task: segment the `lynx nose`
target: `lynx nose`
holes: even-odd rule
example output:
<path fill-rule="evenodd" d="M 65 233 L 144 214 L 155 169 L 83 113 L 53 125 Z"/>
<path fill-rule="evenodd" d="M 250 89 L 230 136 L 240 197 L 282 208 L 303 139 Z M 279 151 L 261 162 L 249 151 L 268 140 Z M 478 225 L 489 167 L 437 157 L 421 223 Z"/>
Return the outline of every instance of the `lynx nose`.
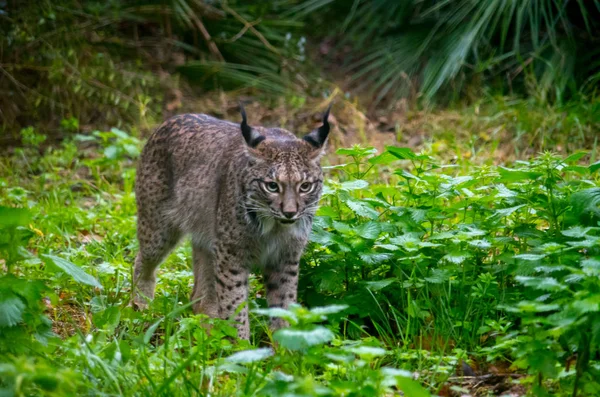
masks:
<path fill-rule="evenodd" d="M 286 218 L 291 219 L 298 213 L 295 211 L 289 212 L 283 211 L 283 214 Z"/>

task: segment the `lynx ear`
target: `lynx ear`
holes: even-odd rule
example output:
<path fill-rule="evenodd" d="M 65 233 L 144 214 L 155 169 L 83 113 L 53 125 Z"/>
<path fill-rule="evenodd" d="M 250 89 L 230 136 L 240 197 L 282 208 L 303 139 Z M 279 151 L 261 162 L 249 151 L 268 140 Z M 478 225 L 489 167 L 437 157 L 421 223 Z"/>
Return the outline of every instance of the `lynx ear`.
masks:
<path fill-rule="evenodd" d="M 306 135 L 302 138 L 314 147 L 318 149 L 322 148 L 325 144 L 330 130 L 330 126 L 328 120 L 329 113 L 333 103 L 330 103 L 323 116 L 322 126 Z"/>
<path fill-rule="evenodd" d="M 257 132 L 252 129 L 247 123 L 247 118 L 245 110 L 243 105 L 240 101 L 240 112 L 242 116 L 241 129 L 242 134 L 247 144 L 250 148 L 254 148 L 261 142 L 266 138 Z"/>

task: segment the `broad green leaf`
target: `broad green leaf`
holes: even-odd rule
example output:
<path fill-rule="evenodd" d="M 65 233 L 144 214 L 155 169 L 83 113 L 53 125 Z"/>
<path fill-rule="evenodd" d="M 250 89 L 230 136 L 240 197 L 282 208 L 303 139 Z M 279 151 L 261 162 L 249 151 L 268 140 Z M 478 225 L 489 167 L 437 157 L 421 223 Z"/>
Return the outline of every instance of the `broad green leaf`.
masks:
<path fill-rule="evenodd" d="M 117 159 L 118 155 L 118 148 L 114 145 L 113 145 L 106 147 L 104 150 L 104 155 L 107 159 L 112 160 L 113 160 Z"/>
<path fill-rule="evenodd" d="M 257 349 L 241 351 L 235 353 L 230 356 L 226 357 L 225 360 L 227 362 L 239 364 L 245 364 L 252 363 L 265 360 L 266 358 L 271 357 L 274 353 L 272 349 L 268 348 L 259 348 Z"/>
<path fill-rule="evenodd" d="M 327 343 L 334 339 L 334 334 L 327 328 L 321 326 L 317 326 L 309 330 L 301 330 L 290 328 L 279 329 L 274 333 L 273 338 L 285 348 L 292 350 L 304 350 L 309 347 L 322 344 Z"/>
<path fill-rule="evenodd" d="M 298 319 L 296 315 L 291 311 L 287 309 L 275 307 L 270 308 L 259 308 L 254 310 L 254 312 L 260 315 L 264 315 L 270 317 L 281 318 L 287 321 L 291 324 L 294 325 L 298 323 Z"/>
<path fill-rule="evenodd" d="M 447 189 L 456 188 L 460 185 L 473 180 L 473 177 L 469 175 L 463 175 L 465 176 L 450 177 L 446 178 L 448 181 L 448 183 L 444 183 L 440 186 L 444 189 Z"/>
<path fill-rule="evenodd" d="M 518 193 L 514 191 L 509 189 L 503 184 L 500 184 L 496 186 L 496 190 L 497 188 L 498 192 L 496 195 L 496 197 L 506 198 L 510 198 L 518 196 Z"/>
<path fill-rule="evenodd" d="M 106 326 L 106 329 L 113 332 L 118 325 L 120 320 L 121 312 L 121 308 L 117 306 L 111 306 L 106 309 L 94 315 L 93 318 L 94 323 L 98 328 L 102 328 Z"/>
<path fill-rule="evenodd" d="M 128 155 L 133 158 L 138 158 L 140 154 L 140 150 L 138 145 L 134 144 L 124 144 L 123 147 Z"/>
<path fill-rule="evenodd" d="M 384 349 L 379 347 L 363 346 L 358 346 L 354 347 L 350 347 L 345 349 L 346 350 L 359 356 L 359 357 L 368 361 L 372 360 L 373 358 L 385 356 L 389 352 Z"/>
<path fill-rule="evenodd" d="M 447 232 L 436 233 L 429 237 L 429 240 L 441 240 L 450 239 L 455 237 L 455 234 L 452 232 L 447 231 Z"/>
<path fill-rule="evenodd" d="M 403 392 L 404 396 L 411 397 L 429 397 L 432 395 L 417 382 L 410 378 L 402 376 L 396 376 L 396 384 L 399 390 Z"/>
<path fill-rule="evenodd" d="M 397 377 L 399 376 L 408 378 L 412 378 L 413 374 L 409 371 L 395 368 L 387 367 L 382 367 L 380 370 L 383 375 L 387 377 Z"/>
<path fill-rule="evenodd" d="M 504 309 L 510 312 L 517 312 L 515 313 L 523 312 L 530 313 L 545 312 L 559 310 L 560 306 L 557 304 L 545 304 L 540 302 L 530 301 L 519 301 L 516 307 L 504 307 Z"/>
<path fill-rule="evenodd" d="M 316 216 L 313 221 L 313 227 L 322 228 L 328 228 L 332 226 L 332 220 L 330 217 L 326 216 Z"/>
<path fill-rule="evenodd" d="M 121 139 L 129 139 L 130 137 L 130 135 L 123 131 L 115 127 L 114 127 L 109 131 L 117 137 Z"/>
<path fill-rule="evenodd" d="M 344 234 L 348 234 L 355 229 L 353 227 L 347 223 L 339 221 L 333 221 L 333 228 L 337 231 Z"/>
<path fill-rule="evenodd" d="M 365 253 L 360 253 L 359 256 L 366 264 L 371 265 L 375 265 L 391 259 L 395 256 L 394 255 L 390 253 L 379 253 L 367 252 Z"/>
<path fill-rule="evenodd" d="M 359 145 L 355 145 L 351 148 L 341 148 L 336 150 L 336 154 L 349 156 L 356 157 L 363 157 L 377 153 L 377 149 L 372 147 L 368 147 L 364 148 Z"/>
<path fill-rule="evenodd" d="M 585 151 L 579 151 L 577 152 L 572 154 L 565 158 L 564 162 L 567 163 L 571 163 L 576 162 L 587 155 L 589 153 Z"/>
<path fill-rule="evenodd" d="M 581 261 L 581 265 L 583 270 L 586 275 L 591 276 L 600 276 L 600 259 L 596 258 L 589 258 Z"/>
<path fill-rule="evenodd" d="M 599 161 L 590 165 L 589 168 L 590 172 L 592 172 L 592 173 L 600 169 L 600 161 Z"/>
<path fill-rule="evenodd" d="M 348 166 L 350 164 L 348 163 L 339 163 L 341 164 L 329 165 L 323 165 L 320 167 L 324 170 L 341 169 L 342 169 Z"/>
<path fill-rule="evenodd" d="M 470 253 L 466 252 L 455 251 L 447 254 L 441 259 L 443 259 L 451 263 L 456 264 L 461 264 L 466 260 L 472 255 Z"/>
<path fill-rule="evenodd" d="M 379 216 L 379 212 L 374 209 L 367 203 L 350 197 L 344 202 L 356 215 L 364 217 L 371 219 L 375 219 Z"/>
<path fill-rule="evenodd" d="M 390 204 L 384 200 L 378 197 L 374 198 L 370 197 L 367 197 L 363 198 L 363 201 L 367 202 L 373 206 L 376 207 L 389 208 Z"/>
<path fill-rule="evenodd" d="M 578 299 L 572 302 L 573 308 L 574 308 L 581 313 L 600 312 L 600 295 L 597 294 L 583 299 Z"/>
<path fill-rule="evenodd" d="M 410 216 L 413 221 L 417 223 L 421 223 L 422 222 L 426 219 L 428 210 L 420 208 L 410 208 L 409 210 Z"/>
<path fill-rule="evenodd" d="M 313 225 L 312 231 L 310 235 L 310 241 L 318 244 L 322 246 L 327 246 L 333 244 L 333 234 L 323 229 Z"/>
<path fill-rule="evenodd" d="M 406 147 L 386 146 L 386 150 L 394 156 L 400 159 L 417 160 L 427 160 L 431 158 L 426 155 L 418 155 L 414 153 L 411 149 Z"/>
<path fill-rule="evenodd" d="M 386 279 L 373 281 L 366 281 L 362 283 L 369 289 L 373 291 L 377 291 L 383 289 L 388 286 L 397 281 L 397 279 L 395 278 L 390 278 Z"/>
<path fill-rule="evenodd" d="M 552 242 L 550 243 L 546 243 L 537 248 L 540 250 L 544 253 L 546 254 L 550 254 L 557 253 L 563 250 L 566 246 L 558 243 Z"/>
<path fill-rule="evenodd" d="M 519 259 L 527 261 L 537 261 L 542 259 L 546 257 L 546 255 L 544 254 L 519 254 L 514 256 L 515 259 Z"/>
<path fill-rule="evenodd" d="M 573 193 L 570 198 L 570 202 L 572 206 L 572 212 L 575 217 L 579 217 L 592 215 L 599 219 L 600 215 L 600 188 L 594 187 Z"/>
<path fill-rule="evenodd" d="M 409 148 L 403 147 L 387 146 L 386 148 L 387 152 L 400 159 L 416 159 L 416 154 Z"/>
<path fill-rule="evenodd" d="M 22 226 L 26 226 L 30 222 L 31 218 L 31 213 L 28 209 L 22 208 L 14 208 L 10 207 L 0 206 L 0 226 L 11 227 Z"/>
<path fill-rule="evenodd" d="M 597 230 L 598 228 L 587 227 L 585 228 L 581 226 L 576 226 L 566 230 L 562 230 L 561 232 L 564 236 L 576 238 L 582 238 L 586 237 L 588 233 L 592 230 Z"/>
<path fill-rule="evenodd" d="M 368 159 L 368 162 L 373 165 L 387 165 L 392 163 L 393 162 L 398 160 L 398 158 L 389 152 L 386 151 L 381 154 Z"/>
<path fill-rule="evenodd" d="M 531 287 L 535 289 L 549 291 L 560 291 L 566 289 L 567 287 L 559 283 L 555 278 L 549 277 L 534 277 L 518 276 L 514 279 L 520 283 L 528 287 Z"/>
<path fill-rule="evenodd" d="M 584 281 L 585 277 L 583 274 L 573 274 L 566 276 L 562 281 L 568 284 L 579 284 L 583 279 Z"/>
<path fill-rule="evenodd" d="M 0 291 L 0 328 L 12 327 L 18 324 L 22 319 L 22 315 L 26 307 L 25 303 L 16 295 L 9 291 Z"/>
<path fill-rule="evenodd" d="M 527 171 L 513 169 L 505 167 L 499 166 L 498 171 L 500 175 L 500 180 L 504 182 L 516 182 L 526 180 L 534 180 L 538 178 L 543 175 L 541 172 Z"/>
<path fill-rule="evenodd" d="M 405 234 L 391 238 L 390 237 L 390 242 L 398 245 L 404 249 L 409 252 L 413 252 L 418 250 L 420 246 L 421 240 L 412 234 Z"/>
<path fill-rule="evenodd" d="M 420 241 L 418 245 L 419 245 L 420 248 L 429 247 L 438 247 L 442 246 L 442 244 L 434 243 L 427 241 Z"/>
<path fill-rule="evenodd" d="M 458 232 L 456 236 L 461 240 L 466 240 L 474 237 L 478 237 L 486 235 L 486 232 L 474 226 L 470 225 L 469 225 L 465 227 L 462 227 L 460 231 Z"/>
<path fill-rule="evenodd" d="M 387 387 L 397 387 L 398 383 L 397 379 L 400 377 L 408 379 L 412 379 L 413 376 L 411 372 L 395 368 L 384 367 L 380 369 L 380 371 L 384 378 L 382 384 Z M 409 393 L 404 395 L 409 396 Z"/>
<path fill-rule="evenodd" d="M 566 167 L 561 171 L 566 172 L 575 172 L 581 175 L 586 175 L 590 172 L 588 167 L 573 165 L 571 165 Z"/>
<path fill-rule="evenodd" d="M 475 240 L 467 241 L 467 244 L 480 249 L 488 249 L 492 247 L 492 244 L 488 241 L 484 239 L 479 239 L 481 240 Z"/>
<path fill-rule="evenodd" d="M 600 245 L 600 238 L 596 237 L 588 237 L 587 239 L 579 241 L 568 241 L 567 244 L 572 247 L 577 248 L 593 248 Z"/>
<path fill-rule="evenodd" d="M 344 280 L 345 278 L 343 272 L 336 269 L 328 269 L 326 270 L 314 275 L 312 279 L 314 283 L 318 286 L 317 291 L 321 293 L 341 293 L 344 289 Z"/>
<path fill-rule="evenodd" d="M 341 188 L 347 190 L 358 190 L 367 188 L 370 184 L 366 181 L 362 180 L 351 180 L 353 181 L 349 181 L 343 182 L 341 184 Z"/>
<path fill-rule="evenodd" d="M 348 364 L 354 361 L 356 357 L 352 354 L 347 354 L 327 353 L 323 354 L 328 358 L 335 362 L 345 363 Z"/>
<path fill-rule="evenodd" d="M 424 182 L 424 180 L 417 176 L 403 169 L 401 169 L 396 171 L 395 170 L 394 174 L 399 175 L 407 179 L 412 179 L 420 182 Z"/>
<path fill-rule="evenodd" d="M 77 282 L 95 287 L 102 289 L 102 285 L 92 276 L 87 273 L 82 269 L 78 266 L 62 258 L 52 255 L 42 254 L 41 256 L 44 260 L 49 269 L 58 270 L 63 272 L 70 276 Z"/>
<path fill-rule="evenodd" d="M 525 206 L 525 204 L 515 206 L 506 208 L 498 209 L 495 212 L 493 216 L 500 217 L 505 217 L 509 216 L 519 209 Z"/>
<path fill-rule="evenodd" d="M 432 269 L 430 273 L 426 278 L 425 276 L 425 281 L 435 284 L 440 284 L 450 280 L 451 276 L 451 272 L 449 270 L 443 269 Z"/>
<path fill-rule="evenodd" d="M 336 192 L 337 191 L 328 184 L 324 184 L 322 188 L 322 196 L 325 197 L 329 195 L 334 195 Z"/>
<path fill-rule="evenodd" d="M 311 309 L 310 308 L 310 312 L 314 314 L 323 315 L 327 316 L 326 315 L 338 313 L 343 311 L 347 309 L 349 305 L 329 305 L 325 306 L 315 307 Z"/>
<path fill-rule="evenodd" d="M 372 222 L 367 222 L 360 225 L 355 229 L 356 234 L 366 239 L 371 240 L 375 240 L 379 235 L 381 228 L 378 222 L 370 221 Z"/>
<path fill-rule="evenodd" d="M 380 248 L 385 249 L 391 251 L 395 251 L 399 250 L 399 247 L 397 245 L 389 244 L 377 244 L 373 246 L 375 247 L 373 248 Z"/>

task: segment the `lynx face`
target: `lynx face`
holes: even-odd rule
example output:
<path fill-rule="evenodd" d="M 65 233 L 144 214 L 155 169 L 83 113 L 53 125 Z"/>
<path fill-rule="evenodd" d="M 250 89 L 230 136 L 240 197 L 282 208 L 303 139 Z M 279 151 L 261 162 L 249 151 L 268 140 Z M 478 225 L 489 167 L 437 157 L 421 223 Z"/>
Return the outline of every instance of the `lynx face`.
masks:
<path fill-rule="evenodd" d="M 251 152 L 252 159 L 249 166 L 250 176 L 246 188 L 247 193 L 245 206 L 248 212 L 249 216 L 264 227 L 273 222 L 284 225 L 290 225 L 305 218 L 310 221 L 315 213 L 322 189 L 323 176 L 318 159 L 315 155 L 315 148 L 305 141 L 299 140 L 271 140 L 267 139 L 262 142 Z"/>
<path fill-rule="evenodd" d="M 278 129 L 254 129 L 246 124 L 246 113 L 242 110 L 243 120 L 241 126 L 242 132 L 247 144 L 246 153 L 249 157 L 249 177 L 246 183 L 245 207 L 250 220 L 261 226 L 263 232 L 271 230 L 276 225 L 290 225 L 300 221 L 305 221 L 307 225 L 312 221 L 322 190 L 323 174 L 319 163 L 329 131 L 328 116 L 329 108 L 323 117 L 323 125 L 301 139 L 296 138 L 289 132 Z"/>

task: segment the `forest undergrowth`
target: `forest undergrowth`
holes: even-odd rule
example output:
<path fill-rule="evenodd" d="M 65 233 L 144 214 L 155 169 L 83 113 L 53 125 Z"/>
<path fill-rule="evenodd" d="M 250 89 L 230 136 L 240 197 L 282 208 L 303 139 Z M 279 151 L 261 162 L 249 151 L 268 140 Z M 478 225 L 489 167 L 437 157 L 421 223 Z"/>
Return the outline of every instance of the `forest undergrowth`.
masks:
<path fill-rule="evenodd" d="M 0 279 L 0 389 L 4 395 L 68 395 L 355 396 L 504 395 L 597 395 L 600 391 L 600 207 L 600 166 L 596 151 L 576 151 L 566 157 L 543 151 L 529 160 L 518 160 L 509 165 L 477 164 L 464 157 L 441 162 L 433 146 L 418 153 L 407 147 L 389 146 L 383 151 L 359 145 L 338 149 L 326 169 L 326 187 L 308 248 L 302 260 L 298 308 L 267 310 L 261 278 L 251 277 L 252 341 L 239 341 L 231 324 L 192 314 L 189 302 L 192 279 L 189 244 L 182 244 L 160 268 L 157 295 L 148 311 L 136 312 L 130 308 L 131 268 L 137 245 L 135 233 L 134 166 L 142 145 L 139 137 L 115 128 L 84 135 L 75 134 L 58 145 L 42 146 L 44 136 L 31 129 L 24 134 L 25 146 L 0 159 L 0 256 L 4 274 Z M 266 325 L 269 316 L 285 317 L 292 326 L 271 334 Z M 210 336 L 200 324 L 212 323 Z"/>

